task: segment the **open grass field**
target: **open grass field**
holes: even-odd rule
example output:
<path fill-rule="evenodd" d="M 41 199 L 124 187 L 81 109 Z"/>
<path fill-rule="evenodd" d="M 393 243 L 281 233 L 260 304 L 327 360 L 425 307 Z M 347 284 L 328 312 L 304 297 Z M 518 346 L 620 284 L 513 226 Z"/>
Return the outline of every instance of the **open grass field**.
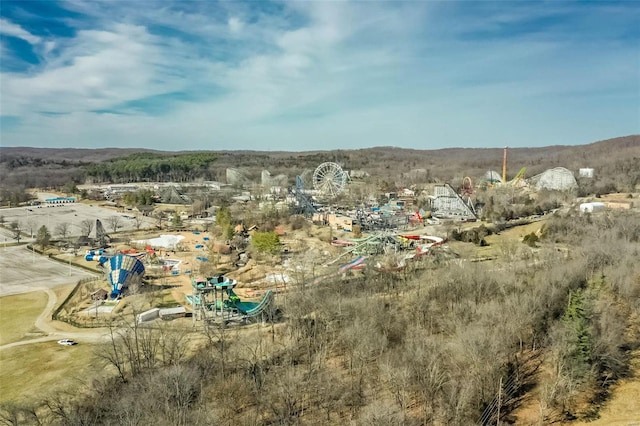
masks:
<path fill-rule="evenodd" d="M 26 337 L 35 337 L 44 335 L 41 331 L 35 328 L 35 320 L 45 307 L 48 299 L 46 293 L 41 290 L 17 295 L 11 295 L 0 298 L 0 324 L 2 324 L 0 331 L 0 345 L 15 342 L 21 340 Z"/>
<path fill-rule="evenodd" d="M 33 402 L 62 389 L 69 390 L 74 388 L 77 392 L 83 384 L 88 383 L 96 374 L 104 371 L 102 364 L 94 352 L 95 345 L 81 344 L 74 346 L 62 346 L 52 341 L 16 347 L 6 350 L 0 351 L 0 401 L 18 401 L 22 400 Z"/>
<path fill-rule="evenodd" d="M 514 254 L 519 250 L 526 247 L 522 241 L 524 236 L 532 232 L 537 232 L 544 226 L 545 220 L 540 220 L 525 225 L 517 226 L 501 231 L 500 233 L 486 236 L 485 239 L 488 245 L 483 247 L 475 245 L 471 243 L 454 241 L 448 241 L 447 243 L 451 249 L 462 257 L 469 259 L 492 258 L 508 256 Z M 481 226 L 474 223 L 470 228 Z"/>

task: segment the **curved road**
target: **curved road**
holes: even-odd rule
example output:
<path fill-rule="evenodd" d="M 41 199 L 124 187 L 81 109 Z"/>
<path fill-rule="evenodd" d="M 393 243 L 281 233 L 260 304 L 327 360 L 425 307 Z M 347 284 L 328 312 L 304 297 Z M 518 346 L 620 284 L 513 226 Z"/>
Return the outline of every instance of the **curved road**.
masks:
<path fill-rule="evenodd" d="M 14 342 L 0 346 L 0 350 L 8 349 L 13 347 L 58 340 L 68 338 L 81 342 L 99 343 L 108 341 L 110 335 L 103 329 L 95 329 L 92 331 L 72 331 L 74 332 L 61 331 L 55 328 L 50 321 L 51 315 L 57 303 L 57 298 L 54 292 L 48 288 L 39 288 L 35 290 L 45 291 L 48 297 L 48 302 L 42 312 L 37 318 L 35 322 L 35 326 L 47 334 L 47 336 Z"/>

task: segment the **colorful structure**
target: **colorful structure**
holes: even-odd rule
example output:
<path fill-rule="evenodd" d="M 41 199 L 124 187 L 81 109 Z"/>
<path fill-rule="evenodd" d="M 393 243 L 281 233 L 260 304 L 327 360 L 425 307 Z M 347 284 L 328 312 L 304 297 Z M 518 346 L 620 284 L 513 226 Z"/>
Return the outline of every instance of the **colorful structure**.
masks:
<path fill-rule="evenodd" d="M 53 198 L 49 198 L 45 199 L 45 203 L 50 204 L 62 204 L 75 203 L 77 198 L 73 197 L 55 197 Z"/>
<path fill-rule="evenodd" d="M 88 261 L 96 261 L 101 265 L 103 265 L 108 259 L 109 258 L 105 252 L 104 249 L 100 248 L 102 249 L 92 250 L 88 250 L 85 256 L 85 260 Z"/>
<path fill-rule="evenodd" d="M 366 257 L 364 256 L 359 256 L 350 262 L 340 266 L 339 268 L 339 272 L 346 272 L 347 270 L 356 269 L 361 269 L 365 267 L 366 263 Z"/>
<path fill-rule="evenodd" d="M 143 263 L 135 257 L 132 256 L 119 254 L 110 258 L 106 264 L 107 268 L 106 272 L 109 283 L 112 287 L 112 291 L 110 297 L 115 299 L 119 297 L 124 289 L 139 281 L 144 274 L 145 269 Z"/>
<path fill-rule="evenodd" d="M 229 320 L 234 317 L 239 316 L 244 319 L 256 317 L 264 313 L 273 301 L 274 294 L 271 290 L 267 290 L 262 299 L 258 302 L 252 302 L 242 301 L 233 290 L 237 284 L 236 280 L 221 275 L 207 278 L 198 277 L 192 281 L 193 291 L 192 295 L 186 295 L 187 301 L 192 304 L 194 311 L 193 320 L 209 320 L 220 318 L 224 321 Z"/>

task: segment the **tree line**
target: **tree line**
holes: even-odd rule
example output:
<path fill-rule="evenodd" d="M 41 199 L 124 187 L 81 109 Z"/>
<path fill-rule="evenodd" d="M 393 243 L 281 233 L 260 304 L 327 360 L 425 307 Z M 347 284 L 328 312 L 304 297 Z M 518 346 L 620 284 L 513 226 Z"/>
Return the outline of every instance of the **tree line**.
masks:
<path fill-rule="evenodd" d="M 99 182 L 128 182 L 151 181 L 177 181 L 184 182 L 200 178 L 211 179 L 210 165 L 218 158 L 215 153 L 200 152 L 176 155 L 170 155 L 150 153 L 137 153 L 126 157 L 109 160 L 105 162 L 96 163 L 85 166 L 87 176 Z"/>

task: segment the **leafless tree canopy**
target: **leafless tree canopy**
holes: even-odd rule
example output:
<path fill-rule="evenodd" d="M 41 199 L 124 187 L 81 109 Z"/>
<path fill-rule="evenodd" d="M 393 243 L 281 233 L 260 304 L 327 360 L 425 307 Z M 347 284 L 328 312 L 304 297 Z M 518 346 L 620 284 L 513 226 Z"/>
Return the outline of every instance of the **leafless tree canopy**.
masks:
<path fill-rule="evenodd" d="M 85 395 L 59 395 L 46 401 L 46 411 L 20 405 L 4 405 L 2 417 L 10 424 L 15 421 L 69 424 L 212 424 L 342 424 L 348 420 L 361 425 L 494 424 L 499 413 L 504 422 L 533 384 L 543 390 L 539 407 L 546 423 L 581 414 L 577 398 L 627 374 L 629 351 L 639 340 L 632 322 L 640 313 L 640 274 L 636 266 L 640 250 L 640 222 L 634 214 L 612 213 L 600 216 L 556 216 L 547 222 L 537 249 L 522 244 L 504 261 L 470 264 L 431 256 L 413 271 L 398 273 L 373 273 L 303 286 L 278 299 L 277 310 L 283 313 L 281 322 L 246 328 L 206 325 L 199 349 L 191 345 L 191 333 L 164 327 L 143 327 L 126 318 L 110 329 L 111 341 L 99 350 L 100 358 L 117 373 L 113 379 L 100 381 Z M 550 374 L 535 374 L 543 359 Z M 559 245 L 573 248 L 567 252 L 556 251 Z"/>

